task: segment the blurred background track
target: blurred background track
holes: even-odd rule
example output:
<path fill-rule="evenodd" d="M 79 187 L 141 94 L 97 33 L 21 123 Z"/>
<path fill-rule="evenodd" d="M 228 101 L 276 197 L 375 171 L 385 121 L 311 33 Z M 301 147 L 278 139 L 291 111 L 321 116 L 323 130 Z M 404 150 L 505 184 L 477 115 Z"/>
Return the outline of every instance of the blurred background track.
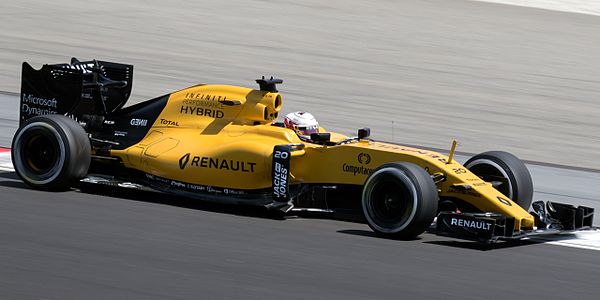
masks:
<path fill-rule="evenodd" d="M 273 75 L 283 78 L 284 112 L 301 109 L 313 112 L 326 128 L 353 135 L 357 127 L 370 126 L 376 139 L 448 149 L 451 139 L 456 138 L 462 143 L 460 150 L 473 153 L 494 149 L 508 150 L 525 159 L 600 169 L 600 161 L 596 159 L 600 149 L 600 104 L 597 100 L 600 94 L 600 17 L 594 16 L 462 0 L 396 1 L 243 1 L 108 1 L 84 3 L 73 0 L 50 2 L 23 0 L 7 0 L 0 5 L 0 91 L 18 92 L 20 84 L 20 63 L 27 60 L 37 67 L 44 63 L 67 62 L 72 55 L 84 59 L 95 58 L 135 64 L 133 103 L 201 82 L 255 86 L 254 79 L 261 75 Z"/>

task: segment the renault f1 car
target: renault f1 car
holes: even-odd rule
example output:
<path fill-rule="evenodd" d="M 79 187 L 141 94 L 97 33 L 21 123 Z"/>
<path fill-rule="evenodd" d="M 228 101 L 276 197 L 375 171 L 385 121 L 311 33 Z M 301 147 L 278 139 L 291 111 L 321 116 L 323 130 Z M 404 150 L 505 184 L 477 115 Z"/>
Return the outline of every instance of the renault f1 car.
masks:
<path fill-rule="evenodd" d="M 20 126 L 13 139 L 12 158 L 16 173 L 26 183 L 35 188 L 47 190 L 67 189 L 79 181 L 132 186 L 212 201 L 259 205 L 282 214 L 300 210 L 334 211 L 341 210 L 357 210 L 376 233 L 385 237 L 412 238 L 431 228 L 437 234 L 485 242 L 515 239 L 533 235 L 562 232 L 591 227 L 593 223 L 593 208 L 551 202 L 532 202 L 533 188 L 531 176 L 523 162 L 509 153 L 497 151 L 487 152 L 474 156 L 463 165 L 453 159 L 454 146 L 448 156 L 436 152 L 372 140 L 368 128 L 358 129 L 356 138 L 320 129 L 309 138 L 303 138 L 276 121 L 284 100 L 275 86 L 283 81 L 271 77 L 258 79 L 259 89 L 222 85 L 200 84 L 124 108 L 132 87 L 133 66 L 97 60 L 81 62 L 73 58 L 70 64 L 45 65 L 38 71 L 23 62 L 20 107 Z M 526 212 L 531 205 L 534 211 Z"/>

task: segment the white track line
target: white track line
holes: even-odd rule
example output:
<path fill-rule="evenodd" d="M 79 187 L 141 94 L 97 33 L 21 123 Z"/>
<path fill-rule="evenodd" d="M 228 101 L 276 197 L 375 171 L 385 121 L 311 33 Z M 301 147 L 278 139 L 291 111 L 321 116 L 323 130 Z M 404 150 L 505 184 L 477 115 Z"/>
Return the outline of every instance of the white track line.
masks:
<path fill-rule="evenodd" d="M 10 149 L 2 148 L 0 148 L 0 171 L 9 172 L 13 172 L 14 170 L 11 159 L 11 156 Z"/>
<path fill-rule="evenodd" d="M 600 251 L 600 230 L 597 229 L 592 231 L 581 231 L 577 232 L 572 235 L 562 235 L 543 237 L 538 237 L 531 239 L 535 241 L 540 241 L 548 244 L 569 247 L 584 249 Z"/>
<path fill-rule="evenodd" d="M 516 6 L 538 8 L 557 11 L 585 14 L 600 16 L 600 1 L 588 0 L 475 0 L 473 1 L 485 2 L 489 2 L 510 5 Z"/>

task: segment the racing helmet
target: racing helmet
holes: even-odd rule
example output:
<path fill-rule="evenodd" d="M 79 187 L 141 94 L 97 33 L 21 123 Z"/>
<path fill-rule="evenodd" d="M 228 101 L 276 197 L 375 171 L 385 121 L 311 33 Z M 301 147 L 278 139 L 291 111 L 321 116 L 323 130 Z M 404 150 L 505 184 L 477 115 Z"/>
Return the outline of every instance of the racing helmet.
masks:
<path fill-rule="evenodd" d="M 303 136 L 309 137 L 313 133 L 319 133 L 319 125 L 317 121 L 311 113 L 300 111 L 289 113 L 285 116 L 284 123 L 285 127 L 294 130 L 298 135 Z"/>

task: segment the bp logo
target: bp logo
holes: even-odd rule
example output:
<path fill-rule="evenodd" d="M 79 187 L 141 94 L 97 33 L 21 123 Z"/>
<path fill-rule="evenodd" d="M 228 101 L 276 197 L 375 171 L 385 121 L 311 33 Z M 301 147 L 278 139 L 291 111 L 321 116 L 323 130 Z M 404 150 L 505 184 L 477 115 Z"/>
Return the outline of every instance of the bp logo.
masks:
<path fill-rule="evenodd" d="M 358 162 L 361 164 L 367 165 L 368 164 L 371 162 L 371 156 L 369 154 L 365 153 L 360 153 L 358 156 Z"/>
<path fill-rule="evenodd" d="M 179 159 L 179 166 L 182 171 L 186 166 L 189 161 L 190 153 L 188 153 L 184 155 Z"/>

